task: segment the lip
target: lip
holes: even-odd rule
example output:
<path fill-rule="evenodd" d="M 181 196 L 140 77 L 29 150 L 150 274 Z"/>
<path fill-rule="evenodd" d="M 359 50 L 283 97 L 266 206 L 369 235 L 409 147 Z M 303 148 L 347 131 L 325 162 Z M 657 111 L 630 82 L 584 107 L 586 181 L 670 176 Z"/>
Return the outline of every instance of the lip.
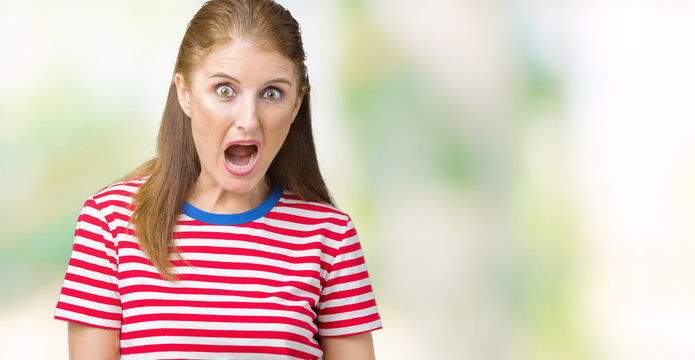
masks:
<path fill-rule="evenodd" d="M 239 140 L 232 141 L 226 144 L 222 153 L 222 161 L 226 170 L 231 174 L 237 176 L 244 176 L 248 175 L 255 169 L 261 150 L 261 144 L 259 141 L 252 139 L 241 139 Z M 233 145 L 239 145 L 237 144 L 248 145 L 255 145 L 257 149 L 256 155 L 255 155 L 250 164 L 243 168 L 236 167 L 231 165 L 227 162 L 226 157 L 224 151 Z"/>

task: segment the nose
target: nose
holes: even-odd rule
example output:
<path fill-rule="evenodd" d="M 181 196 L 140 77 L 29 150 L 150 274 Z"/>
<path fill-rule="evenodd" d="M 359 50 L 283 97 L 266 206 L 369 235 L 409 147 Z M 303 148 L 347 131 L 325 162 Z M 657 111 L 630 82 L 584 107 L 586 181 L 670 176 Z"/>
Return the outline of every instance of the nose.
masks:
<path fill-rule="evenodd" d="M 256 99 L 253 97 L 247 97 L 241 105 L 241 108 L 235 120 L 235 126 L 239 129 L 247 133 L 251 133 L 255 131 L 260 125 L 259 121 L 258 106 Z"/>

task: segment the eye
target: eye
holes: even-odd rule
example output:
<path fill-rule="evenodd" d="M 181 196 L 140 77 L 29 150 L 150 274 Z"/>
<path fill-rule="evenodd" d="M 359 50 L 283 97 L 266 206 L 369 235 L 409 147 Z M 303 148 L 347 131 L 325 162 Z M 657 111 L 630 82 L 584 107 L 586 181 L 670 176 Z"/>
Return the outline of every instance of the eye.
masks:
<path fill-rule="evenodd" d="M 280 100 L 282 97 L 282 92 L 279 90 L 274 88 L 270 88 L 268 89 L 267 89 L 263 92 L 262 97 L 269 100 L 276 101 Z"/>
<path fill-rule="evenodd" d="M 228 98 L 236 95 L 236 94 L 234 90 L 230 85 L 226 84 L 220 84 L 222 85 L 218 85 L 215 89 L 215 93 L 216 91 L 217 95 L 223 98 Z"/>

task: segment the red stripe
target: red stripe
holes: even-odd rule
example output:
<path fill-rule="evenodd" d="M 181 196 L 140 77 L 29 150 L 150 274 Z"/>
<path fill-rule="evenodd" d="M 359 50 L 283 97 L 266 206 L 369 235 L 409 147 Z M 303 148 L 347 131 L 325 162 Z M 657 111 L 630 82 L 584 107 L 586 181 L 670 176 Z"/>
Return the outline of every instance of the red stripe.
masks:
<path fill-rule="evenodd" d="M 376 303 L 374 299 L 370 299 L 363 302 L 351 304 L 340 306 L 335 306 L 331 307 L 323 308 L 319 310 L 319 316 L 332 315 L 334 314 L 347 313 L 364 310 L 365 309 L 371 308 L 376 306 Z"/>
<path fill-rule="evenodd" d="M 119 290 L 117 284 L 98 280 L 71 273 L 66 273 L 65 280 L 73 281 L 79 283 L 86 285 L 92 286 L 98 288 L 104 289 L 108 291 L 113 291 L 115 292 Z"/>
<path fill-rule="evenodd" d="M 78 290 L 70 288 L 63 287 L 61 290 L 61 294 L 95 302 L 107 305 L 117 306 L 121 306 L 121 301 L 117 298 L 107 297 L 85 292 Z"/>
<path fill-rule="evenodd" d="M 121 189 L 108 189 L 110 190 L 103 191 L 98 193 L 98 194 L 92 197 L 95 199 L 99 199 L 104 197 L 113 196 L 121 196 L 128 197 L 132 198 L 134 192 L 129 191 Z M 135 187 L 139 189 L 139 186 Z"/>
<path fill-rule="evenodd" d="M 361 251 L 361 246 L 359 242 L 354 242 L 354 243 L 347 245 L 341 244 L 340 251 L 341 254 L 347 254 L 352 253 L 356 251 Z M 346 240 L 347 239 L 351 238 L 348 236 L 346 236 Z M 343 243 L 347 241 L 343 240 Z"/>
<path fill-rule="evenodd" d="M 339 241 L 342 239 L 343 235 L 324 228 L 304 231 L 284 228 L 275 226 L 260 222 L 252 222 L 238 226 L 271 232 L 297 238 L 305 238 L 315 236 L 322 236 L 328 239 Z"/>
<path fill-rule="evenodd" d="M 124 332 L 121 333 L 121 340 L 129 340 L 141 338 L 160 336 L 200 337 L 239 339 L 281 339 L 293 341 L 299 343 L 313 347 L 318 350 L 321 350 L 320 346 L 309 341 L 307 337 L 295 333 L 280 331 L 260 331 L 238 330 L 214 330 L 192 329 L 161 328 L 159 329 L 152 329 Z"/>
<path fill-rule="evenodd" d="M 153 314 L 132 315 L 125 318 L 123 324 L 126 325 L 134 324 L 143 322 L 164 321 L 202 322 L 225 323 L 265 324 L 283 324 L 292 325 L 313 332 L 316 330 L 308 323 L 294 318 L 279 316 L 259 316 L 237 315 L 203 314 L 190 314 L 168 313 L 157 313 Z"/>
<path fill-rule="evenodd" d="M 365 316 L 343 320 L 326 322 L 320 322 L 318 326 L 322 329 L 328 329 L 343 328 L 362 325 L 379 320 L 380 318 L 377 313 L 373 313 Z"/>
<path fill-rule="evenodd" d="M 105 220 L 109 223 L 112 223 L 116 221 L 116 220 L 120 220 L 125 222 L 129 222 L 130 220 L 130 215 L 118 212 L 112 212 L 105 216 Z M 117 227 L 116 230 L 118 229 Z"/>
<path fill-rule="evenodd" d="M 252 262 L 253 259 L 247 262 L 230 262 L 192 259 L 186 259 L 186 262 L 179 260 L 172 260 L 171 263 L 176 267 L 185 268 L 189 266 L 194 268 L 232 270 L 240 270 L 244 271 L 249 270 L 271 273 L 286 276 L 312 278 L 320 281 L 320 272 L 315 270 L 297 270 L 289 268 L 269 265 Z M 125 264 L 143 264 L 149 266 L 153 266 L 152 262 L 147 258 L 141 256 L 123 255 L 119 260 L 122 267 Z M 151 268 L 151 273 L 156 273 L 155 269 Z M 259 258 L 259 261 L 263 261 L 263 258 Z M 312 265 L 312 263 L 307 263 L 307 265 Z"/>
<path fill-rule="evenodd" d="M 228 296 L 245 297 L 255 299 L 265 299 L 280 298 L 287 301 L 304 302 L 308 302 L 311 307 L 315 306 L 314 299 L 310 297 L 301 297 L 285 292 L 280 291 L 274 292 L 250 291 L 229 290 L 225 289 L 207 288 L 177 287 L 176 288 L 163 286 L 145 285 L 132 285 L 119 288 L 122 297 L 127 294 L 141 292 L 150 292 L 170 294 L 201 295 L 211 295 Z"/>
<path fill-rule="evenodd" d="M 313 270 L 295 270 L 276 266 L 247 262 L 233 262 L 215 261 L 191 259 L 187 259 L 188 263 L 193 267 L 209 269 L 232 270 L 236 270 L 255 271 L 271 273 L 289 277 L 301 277 L 317 279 L 317 281 L 320 277 L 320 273 Z M 171 261 L 174 266 L 186 266 L 185 262 L 178 260 Z M 259 258 L 259 262 L 265 259 Z"/>
<path fill-rule="evenodd" d="M 247 229 L 262 230 L 286 236 L 289 236 L 297 238 L 306 238 L 319 235 L 324 236 L 329 239 L 340 241 L 342 235 L 324 228 L 303 231 L 274 226 L 261 222 L 254 221 L 233 226 L 236 229 Z M 177 225 L 202 226 L 200 225 L 213 226 L 197 221 L 191 221 L 188 220 L 184 221 L 179 221 Z M 218 225 L 214 225 L 213 228 L 225 229 L 229 229 L 229 227 Z M 222 233 L 228 236 L 231 235 L 242 235 L 244 234 L 226 233 Z M 218 232 L 213 231 L 209 231 L 208 234 L 218 234 Z M 186 231 L 179 231 L 179 233 L 186 233 Z"/>
<path fill-rule="evenodd" d="M 120 200 L 110 199 L 112 200 L 106 200 L 100 203 L 101 209 L 111 206 L 123 209 L 124 210 L 128 210 L 131 205 L 130 203 Z"/>
<path fill-rule="evenodd" d="M 126 182 L 122 182 L 110 185 L 101 190 L 95 195 L 92 197 L 96 200 L 107 196 L 114 195 L 121 195 L 125 196 L 132 197 L 135 192 L 142 185 L 140 183 L 128 181 Z M 130 189 L 130 190 L 123 189 L 124 186 Z"/>
<path fill-rule="evenodd" d="M 314 218 L 306 216 L 302 216 L 298 215 L 271 211 L 267 214 L 266 214 L 265 218 L 293 223 L 295 224 L 310 225 L 331 224 L 339 226 L 345 226 L 346 223 L 345 220 L 331 217 L 326 217 Z"/>
<path fill-rule="evenodd" d="M 298 289 L 313 294 L 319 294 L 319 288 L 300 281 L 283 281 L 247 276 L 233 276 L 211 275 L 185 274 L 179 274 L 179 281 L 214 282 L 229 284 L 262 285 L 279 289 L 277 290 Z M 155 279 L 162 279 L 158 273 L 154 273 L 142 270 L 129 270 L 120 272 L 121 279 L 133 278 L 137 277 Z M 287 293 L 288 296 L 293 297 L 297 295 Z M 283 291 L 278 291 L 278 293 L 286 293 Z"/>
<path fill-rule="evenodd" d="M 143 299 L 139 300 L 127 301 L 123 303 L 123 309 L 132 309 L 144 307 L 185 307 L 208 308 L 243 309 L 247 309 L 268 310 L 292 312 L 302 314 L 310 318 L 314 319 L 317 315 L 307 307 L 286 305 L 274 302 L 248 302 L 216 301 L 180 300 L 154 299 Z"/>
<path fill-rule="evenodd" d="M 56 308 L 77 313 L 90 316 L 95 317 L 100 319 L 109 320 L 121 321 L 122 317 L 120 313 L 113 313 L 80 306 L 63 302 L 58 302 Z"/>
<path fill-rule="evenodd" d="M 282 201 L 285 200 L 302 200 L 298 197 L 284 194 L 280 201 L 276 205 L 276 207 L 284 207 L 295 208 L 303 210 L 312 211 L 323 213 L 331 213 L 343 216 L 347 216 L 344 213 L 336 209 L 329 205 L 316 205 L 319 203 L 293 203 Z"/>
<path fill-rule="evenodd" d="M 254 249 L 250 249 L 227 246 L 176 246 L 180 253 L 198 253 L 211 254 L 232 255 L 256 257 L 281 261 L 296 264 L 313 264 L 320 260 L 320 255 L 304 256 L 293 256 L 290 254 L 283 254 Z"/>
<path fill-rule="evenodd" d="M 364 259 L 363 257 L 357 257 L 357 258 L 346 260 L 341 261 L 334 264 L 331 270 L 331 272 L 335 273 L 341 270 L 349 269 L 355 267 L 360 266 L 365 264 Z"/>
<path fill-rule="evenodd" d="M 368 279 L 368 273 L 365 271 L 357 273 L 343 276 L 341 276 L 332 278 L 326 282 L 325 287 L 329 287 L 341 284 Z"/>
<path fill-rule="evenodd" d="M 116 263 L 114 256 L 109 256 L 104 250 L 95 248 L 76 242 L 73 246 L 73 251 L 89 255 L 96 257 L 100 259 L 107 260 L 111 263 L 115 265 Z"/>
<path fill-rule="evenodd" d="M 123 226 L 119 226 L 114 230 L 114 234 L 118 235 L 119 234 L 124 234 L 132 236 L 136 235 L 135 234 L 133 229 L 124 227 Z M 119 246 L 120 248 L 120 243 Z"/>
<path fill-rule="evenodd" d="M 347 239 L 353 237 L 357 235 L 356 229 L 353 227 L 351 228 L 346 230 L 345 235 L 344 233 L 344 238 Z"/>
<path fill-rule="evenodd" d="M 108 226 L 103 220 L 91 215 L 86 213 L 82 213 L 78 218 L 78 223 L 87 223 L 95 226 L 100 228 L 105 232 L 109 234 L 110 230 Z"/>
<path fill-rule="evenodd" d="M 155 345 L 145 345 L 129 347 L 125 347 L 121 349 L 123 355 L 141 354 L 155 352 L 170 352 L 174 351 L 189 352 L 224 353 L 239 354 L 263 354 L 286 355 L 304 359 L 312 359 L 316 356 L 295 349 L 279 347 L 257 346 L 243 346 L 221 345 L 182 344 L 157 344 Z"/>
<path fill-rule="evenodd" d="M 82 228 L 77 228 L 75 232 L 75 237 L 80 237 L 94 241 L 105 245 L 106 248 L 115 251 L 115 248 L 113 243 L 109 244 L 105 241 L 103 236 L 102 235 L 91 232 Z"/>
<path fill-rule="evenodd" d="M 320 248 L 321 245 L 319 241 L 313 241 L 306 243 L 295 243 L 296 239 L 294 239 L 288 235 L 283 233 L 278 233 L 279 235 L 283 235 L 287 241 L 275 240 L 256 235 L 228 233 L 222 232 L 187 231 L 186 231 L 179 231 L 173 236 L 177 239 L 208 239 L 241 241 L 250 243 L 276 247 L 289 250 L 297 251 L 310 250 Z"/>
<path fill-rule="evenodd" d="M 360 296 L 361 295 L 372 292 L 371 285 L 366 285 L 359 288 L 349 289 L 341 291 L 338 291 L 322 296 L 321 301 L 325 302 L 330 300 L 343 299 Z"/>
<path fill-rule="evenodd" d="M 103 274 L 107 276 L 116 276 L 116 272 L 112 268 L 104 266 L 100 266 L 94 263 L 85 261 L 72 257 L 69 261 L 69 265 L 72 266 Z"/>

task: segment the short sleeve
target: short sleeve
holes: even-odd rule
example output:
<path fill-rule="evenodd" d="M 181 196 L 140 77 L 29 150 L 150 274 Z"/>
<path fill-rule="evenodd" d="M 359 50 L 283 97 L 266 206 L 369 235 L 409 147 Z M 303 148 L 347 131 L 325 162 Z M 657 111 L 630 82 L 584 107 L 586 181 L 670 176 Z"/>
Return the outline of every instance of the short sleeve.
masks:
<path fill-rule="evenodd" d="M 379 329 L 382 327 L 376 304 L 375 298 L 369 277 L 360 243 L 352 221 L 348 219 L 346 230 L 338 248 L 333 265 L 327 275 L 317 307 L 318 335 L 324 337 L 335 337 L 355 335 Z"/>
<path fill-rule="evenodd" d="M 63 285 L 55 312 L 56 319 L 79 323 L 92 326 L 111 329 L 121 329 L 122 309 L 118 291 L 117 276 L 117 254 L 115 244 L 108 225 L 102 212 L 92 197 L 86 202 L 78 219 L 71 255 Z"/>

